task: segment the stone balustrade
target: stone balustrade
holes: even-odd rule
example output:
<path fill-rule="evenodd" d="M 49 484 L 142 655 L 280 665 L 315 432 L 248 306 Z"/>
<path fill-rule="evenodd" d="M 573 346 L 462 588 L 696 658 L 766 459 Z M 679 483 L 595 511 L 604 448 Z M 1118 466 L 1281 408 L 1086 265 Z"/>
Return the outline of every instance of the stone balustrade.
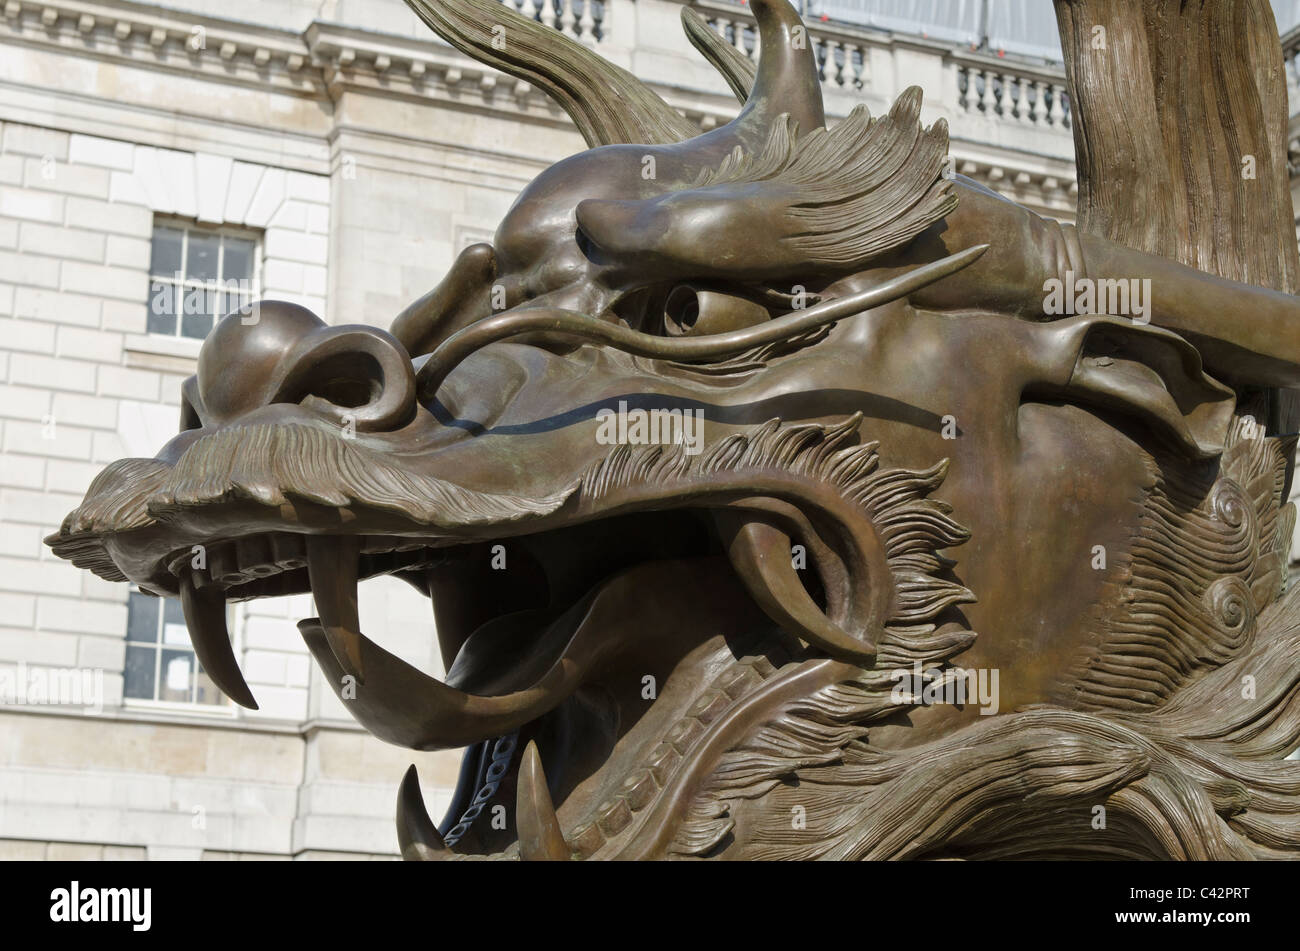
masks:
<path fill-rule="evenodd" d="M 927 47 L 956 81 L 945 85 L 956 98 L 943 104 L 947 113 L 965 114 L 1017 125 L 1059 130 L 1069 136 L 1070 108 L 1063 73 L 1059 66 L 1018 61 L 953 47 L 949 44 L 841 23 L 811 20 L 808 35 L 818 55 L 819 76 L 828 94 L 886 95 L 897 90 L 880 90 L 872 80 L 877 68 L 889 73 L 890 60 L 899 42 Z M 621 7 L 631 7 L 634 0 L 500 0 L 504 5 L 579 38 L 601 41 L 607 34 L 605 21 Z M 698 0 L 693 4 L 715 30 L 747 58 L 757 60 L 757 34 L 753 16 L 746 7 L 731 0 Z M 662 44 L 663 38 L 637 37 L 639 47 Z"/>
<path fill-rule="evenodd" d="M 825 28 L 821 25 L 813 25 L 808 32 L 818 56 L 820 80 L 832 90 L 863 90 L 869 83 L 870 47 L 866 41 L 852 32 Z M 747 57 L 756 61 L 756 27 L 752 15 L 746 10 L 720 3 L 701 5 L 701 9 L 711 26 Z"/>
<path fill-rule="evenodd" d="M 600 42 L 604 37 L 603 27 L 609 0 L 500 0 L 504 5 L 527 17 L 557 29 L 568 35 L 591 42 Z"/>
<path fill-rule="evenodd" d="M 1070 109 L 1062 71 L 1057 67 L 1019 62 L 953 48 L 945 44 L 929 44 L 955 75 L 955 101 L 946 103 L 946 110 L 1019 125 L 1069 131 Z M 883 31 L 840 23 L 809 21 L 809 37 L 818 55 L 819 77 L 829 94 L 859 94 L 873 92 L 873 64 L 888 57 L 898 37 Z M 607 19 L 622 7 L 632 16 L 631 0 L 499 0 L 506 7 L 577 38 L 599 44 L 607 38 Z M 753 16 L 745 6 L 729 0 L 703 0 L 694 4 L 718 33 L 747 58 L 757 60 L 757 34 Z M 640 46 L 658 45 L 653 37 L 637 37 Z"/>
<path fill-rule="evenodd" d="M 1069 99 L 1063 74 L 999 61 L 995 65 L 989 62 L 990 57 L 966 57 L 960 52 L 953 56 L 958 79 L 956 108 L 961 112 L 1035 127 L 1068 130 L 1071 124 Z"/>

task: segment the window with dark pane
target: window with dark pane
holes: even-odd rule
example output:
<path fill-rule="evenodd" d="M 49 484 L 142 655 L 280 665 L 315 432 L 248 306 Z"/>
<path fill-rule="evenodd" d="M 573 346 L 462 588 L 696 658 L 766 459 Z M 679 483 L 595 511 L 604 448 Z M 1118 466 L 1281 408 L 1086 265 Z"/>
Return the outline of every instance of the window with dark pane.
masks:
<path fill-rule="evenodd" d="M 124 674 L 124 697 L 133 699 L 213 706 L 225 706 L 227 701 L 211 682 L 194 653 L 179 602 L 173 599 L 162 599 L 132 592 L 128 602 L 127 641 Z"/>
<path fill-rule="evenodd" d="M 152 242 L 147 325 L 149 333 L 203 340 L 221 317 L 250 303 L 256 295 L 257 245 L 256 237 L 246 232 L 202 226 L 195 223 L 159 219 L 155 223 Z"/>

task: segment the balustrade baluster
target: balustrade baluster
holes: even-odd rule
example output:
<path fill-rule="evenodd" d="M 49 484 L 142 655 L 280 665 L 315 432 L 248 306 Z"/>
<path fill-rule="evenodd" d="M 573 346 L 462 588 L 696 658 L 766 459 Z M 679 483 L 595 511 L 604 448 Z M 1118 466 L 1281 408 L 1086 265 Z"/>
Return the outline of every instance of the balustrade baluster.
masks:
<path fill-rule="evenodd" d="M 1059 84 L 1053 83 L 1049 85 L 1050 97 L 1050 105 L 1047 114 L 1047 125 L 1053 128 L 1060 128 L 1063 124 L 1064 113 L 1062 105 L 1062 88 Z"/>
<path fill-rule="evenodd" d="M 823 84 L 835 86 L 835 65 L 834 58 L 835 40 L 825 37 L 819 37 L 814 39 L 819 51 L 819 75 Z"/>
<path fill-rule="evenodd" d="M 1029 79 L 1022 81 L 1022 98 L 1024 103 L 1021 118 L 1023 123 L 1031 126 L 1036 124 L 1040 108 L 1042 93 L 1042 85 L 1038 80 Z"/>
<path fill-rule="evenodd" d="M 743 54 L 748 56 L 748 52 L 745 41 L 745 24 L 743 20 L 733 19 L 732 23 L 733 33 L 733 45 Z"/>
<path fill-rule="evenodd" d="M 852 74 L 854 88 L 860 90 L 866 88 L 869 82 L 868 64 L 869 50 L 866 46 L 859 44 L 853 44 L 853 51 Z"/>
<path fill-rule="evenodd" d="M 579 36 L 593 40 L 597 39 L 597 22 L 595 16 L 596 0 L 583 0 L 582 12 L 578 21 L 578 32 Z"/>
<path fill-rule="evenodd" d="M 978 71 L 978 77 L 981 82 L 981 87 L 979 93 L 979 111 L 987 117 L 992 117 L 996 104 L 993 86 L 994 82 L 992 70 L 982 69 Z"/>
<path fill-rule="evenodd" d="M 828 54 L 828 57 L 833 64 L 833 81 L 836 86 L 842 86 L 846 85 L 845 57 L 847 56 L 847 47 L 842 41 L 832 40 Z"/>

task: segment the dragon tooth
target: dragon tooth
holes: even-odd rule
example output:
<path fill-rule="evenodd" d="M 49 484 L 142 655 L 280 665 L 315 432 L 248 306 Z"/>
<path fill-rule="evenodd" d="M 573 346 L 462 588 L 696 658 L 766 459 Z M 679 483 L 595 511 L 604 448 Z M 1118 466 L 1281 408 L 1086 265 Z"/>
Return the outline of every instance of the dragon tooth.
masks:
<path fill-rule="evenodd" d="M 429 816 L 421 791 L 416 767 L 413 763 L 405 774 L 398 791 L 396 818 L 397 833 L 400 854 L 408 861 L 445 859 L 451 855 L 451 851 Z"/>
<path fill-rule="evenodd" d="M 718 513 L 718 525 L 727 535 L 728 556 L 738 576 L 760 608 L 781 627 L 835 656 L 860 662 L 875 660 L 875 630 L 864 630 L 856 637 L 832 621 L 811 598 L 793 567 L 790 556 L 792 541 L 789 535 L 772 526 L 756 520 L 746 520 L 731 513 Z"/>
<path fill-rule="evenodd" d="M 241 672 L 229 638 L 226 619 L 226 600 L 223 590 L 213 586 L 197 588 L 191 575 L 188 571 L 180 579 L 180 598 L 187 626 L 198 660 L 217 687 L 233 700 L 246 708 L 257 710 L 258 706 Z"/>
<path fill-rule="evenodd" d="M 574 851 L 564 839 L 535 741 L 530 741 L 525 749 L 518 772 L 517 787 L 517 812 L 516 817 L 521 859 L 527 861 L 566 861 L 571 859 Z"/>
<path fill-rule="evenodd" d="M 281 568 L 293 568 L 300 567 L 306 563 L 306 551 L 304 537 L 298 534 L 285 532 L 277 532 L 271 536 L 270 542 L 274 563 Z"/>
<path fill-rule="evenodd" d="M 357 682 L 364 684 L 357 593 L 360 540 L 357 536 L 312 536 L 307 537 L 307 558 L 310 584 L 322 627 L 330 648 L 344 672 L 356 678 Z"/>
<path fill-rule="evenodd" d="M 268 538 L 264 535 L 253 535 L 238 539 L 235 544 L 236 559 L 240 572 L 246 575 L 259 576 L 274 572 L 272 551 Z"/>
<path fill-rule="evenodd" d="M 226 542 L 208 546 L 206 557 L 209 576 L 215 583 L 227 585 L 234 584 L 241 580 L 235 547 L 233 543 Z"/>

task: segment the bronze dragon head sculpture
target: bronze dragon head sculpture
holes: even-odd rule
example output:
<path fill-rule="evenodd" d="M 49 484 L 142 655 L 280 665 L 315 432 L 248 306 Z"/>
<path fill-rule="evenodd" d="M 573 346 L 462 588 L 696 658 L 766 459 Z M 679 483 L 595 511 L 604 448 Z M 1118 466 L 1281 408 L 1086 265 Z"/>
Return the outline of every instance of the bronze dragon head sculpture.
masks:
<path fill-rule="evenodd" d="M 785 0 L 753 0 L 762 46 L 756 69 L 687 8 L 686 31 L 744 103 L 736 120 L 703 135 L 632 75 L 492 0 L 407 0 L 419 16 L 459 50 L 544 88 L 569 112 L 591 147 L 546 169 L 518 198 L 491 242 L 464 250 L 441 284 L 382 329 L 328 325 L 301 307 L 269 300 L 225 317 L 208 339 L 185 391 L 180 432 L 154 457 L 110 464 L 49 544 L 97 575 L 182 601 L 196 650 L 207 672 L 235 701 L 253 706 L 224 627 L 227 601 L 312 592 L 320 615 L 298 625 L 328 680 L 363 726 L 385 741 L 420 750 L 468 747 L 455 802 L 438 826 L 426 815 L 413 769 L 398 793 L 398 835 L 407 858 L 563 858 L 1248 857 L 1300 850 L 1300 764 L 1279 761 L 1300 742 L 1300 605 L 1282 598 L 1294 511 L 1285 502 L 1294 442 L 1265 431 L 1275 390 L 1300 384 L 1300 302 L 1289 295 L 1041 217 L 948 170 L 946 124 L 922 128 L 915 87 L 878 118 L 861 108 L 827 128 L 812 44 Z M 362 635 L 356 610 L 359 578 L 397 575 L 430 597 L 447 674 L 437 681 Z M 488 822 L 488 805 L 514 804 L 505 829 Z M 1096 296 L 1052 306 L 1052 288 Z"/>

